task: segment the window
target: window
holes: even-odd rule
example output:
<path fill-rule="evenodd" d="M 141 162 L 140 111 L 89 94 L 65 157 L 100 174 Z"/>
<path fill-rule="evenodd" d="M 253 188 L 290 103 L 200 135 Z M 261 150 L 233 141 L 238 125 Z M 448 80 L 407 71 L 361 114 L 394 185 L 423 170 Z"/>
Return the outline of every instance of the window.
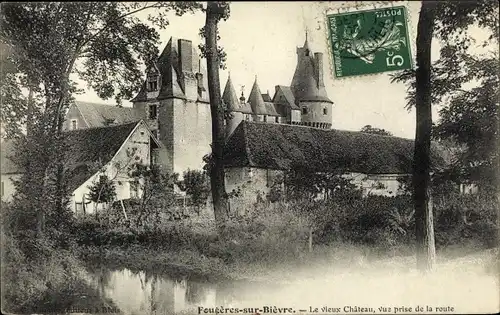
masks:
<path fill-rule="evenodd" d="M 84 212 L 84 204 L 81 202 L 76 202 L 75 205 L 75 211 L 77 215 L 79 214 L 83 214 Z"/>
<path fill-rule="evenodd" d="M 275 122 L 278 123 L 279 123 L 279 117 L 275 117 Z"/>
<path fill-rule="evenodd" d="M 267 116 L 265 115 L 263 115 L 263 121 L 266 122 L 267 122 Z"/>
<path fill-rule="evenodd" d="M 307 107 L 302 107 L 302 114 L 307 114 L 308 112 L 308 111 Z"/>
<path fill-rule="evenodd" d="M 323 108 L 323 115 L 327 115 L 327 108 Z"/>
<path fill-rule="evenodd" d="M 148 82 L 147 84 L 148 92 L 153 92 L 158 90 L 158 76 L 156 75 L 151 75 L 149 76 L 148 77 Z"/>
<path fill-rule="evenodd" d="M 157 165 L 158 163 L 158 155 L 157 157 L 158 153 L 157 150 L 153 150 L 151 153 L 150 158 L 151 156 L 151 162 L 150 160 L 151 165 Z"/>
<path fill-rule="evenodd" d="M 149 107 L 149 119 L 157 119 L 157 105 L 155 104 L 150 104 Z"/>
<path fill-rule="evenodd" d="M 71 130 L 76 130 L 77 128 L 77 121 L 76 119 L 72 119 L 71 122 Z"/>

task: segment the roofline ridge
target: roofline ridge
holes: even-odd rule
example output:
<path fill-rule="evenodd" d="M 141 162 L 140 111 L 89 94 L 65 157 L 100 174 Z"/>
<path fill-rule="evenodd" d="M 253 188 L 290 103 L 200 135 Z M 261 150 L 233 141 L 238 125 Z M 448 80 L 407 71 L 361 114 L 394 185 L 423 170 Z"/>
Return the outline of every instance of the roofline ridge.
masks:
<path fill-rule="evenodd" d="M 98 126 L 85 128 L 81 128 L 72 130 L 67 130 L 63 132 L 68 133 L 72 133 L 80 132 L 88 130 L 100 129 L 105 128 L 114 128 L 123 126 L 127 125 L 131 124 L 130 125 L 134 124 L 135 125 L 139 123 L 141 121 L 143 121 L 143 119 L 139 119 L 141 120 L 127 122 L 125 123 L 111 125 L 105 126 Z"/>

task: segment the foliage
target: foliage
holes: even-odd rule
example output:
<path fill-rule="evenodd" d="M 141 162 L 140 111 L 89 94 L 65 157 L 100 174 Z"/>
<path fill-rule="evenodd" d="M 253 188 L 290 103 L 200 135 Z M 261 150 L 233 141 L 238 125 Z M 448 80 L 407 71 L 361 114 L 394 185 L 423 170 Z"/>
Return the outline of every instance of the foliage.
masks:
<path fill-rule="evenodd" d="M 366 126 L 362 127 L 360 131 L 366 133 L 377 134 L 379 135 L 392 136 L 392 133 L 389 132 L 384 129 L 373 127 L 370 125 L 364 125 Z"/>
<path fill-rule="evenodd" d="M 229 2 L 221 1 L 217 3 L 218 10 L 216 14 L 218 21 L 222 20 L 226 21 L 230 15 L 230 6 Z M 226 69 L 225 63 L 227 59 L 227 54 L 221 46 L 217 46 L 217 54 L 219 62 L 219 67 L 222 69 Z M 200 50 L 200 57 L 206 58 L 207 52 L 205 44 L 201 44 L 198 46 Z M 202 39 L 206 37 L 206 32 L 205 27 L 202 27 L 199 32 L 199 34 Z M 216 33 L 217 39 L 217 43 L 221 39 L 218 28 Z M 206 8 L 203 8 L 201 11 L 206 12 Z"/>
<path fill-rule="evenodd" d="M 489 194 L 481 193 L 478 195 L 460 195 L 455 192 L 450 194 L 445 198 L 436 198 L 435 206 L 436 228 L 436 245 L 440 248 L 466 246 L 480 248 L 490 248 L 497 247 L 499 243 L 498 235 L 500 227 L 498 223 L 499 207 L 498 198 Z"/>
<path fill-rule="evenodd" d="M 198 8 L 188 3 L 166 2 L 142 3 L 93 3 L 11 3 L 2 6 L 1 15 L 0 40 L 3 49 L 9 52 L 1 61 L 8 66 L 9 73 L 1 79 L 9 83 L 1 88 L 18 87 L 8 90 L 2 89 L 3 94 L 13 93 L 2 105 L 0 118 L 8 133 L 20 135 L 24 121 L 28 123 L 29 131 L 25 140 L 25 152 L 19 154 L 29 158 L 18 157 L 22 162 L 24 188 L 19 193 L 20 202 L 32 212 L 36 212 L 38 230 L 43 231 L 45 217 L 57 219 L 61 212 L 67 211 L 64 206 L 66 192 L 62 177 L 64 171 L 62 161 L 65 151 L 62 142 L 62 124 L 65 111 L 72 101 L 72 95 L 78 92 L 72 79 L 75 74 L 81 78 L 103 98 L 115 97 L 118 103 L 121 98 L 129 98 L 142 82 L 141 66 L 157 56 L 158 32 L 138 19 L 135 14 L 149 9 L 155 13 L 149 17 L 154 26 L 164 27 L 169 23 L 165 18 L 167 11 L 174 9 L 178 15 Z M 26 87 L 30 92 L 25 102 L 16 102 L 24 97 L 18 92 Z"/>
<path fill-rule="evenodd" d="M 198 209 L 202 206 L 205 205 L 210 193 L 210 184 L 208 176 L 205 171 L 193 170 L 188 170 L 183 173 L 183 180 L 179 183 L 181 190 L 185 191 L 190 198 L 193 205 Z"/>
<path fill-rule="evenodd" d="M 136 225 L 143 225 L 148 220 L 153 219 L 153 222 L 159 222 L 160 213 L 164 212 L 168 212 L 172 209 L 175 202 L 174 185 L 178 180 L 177 174 L 168 174 L 158 165 L 145 165 L 141 163 L 135 163 L 129 167 L 128 171 L 132 181 L 136 183 L 139 193 L 138 198 L 139 204 L 137 208 Z"/>
<path fill-rule="evenodd" d="M 466 148 L 458 154 L 458 159 L 449 171 L 456 180 L 475 182 L 480 182 L 485 189 L 496 189 L 500 159 L 497 148 L 498 140 L 499 73 L 498 52 L 498 1 L 471 2 L 467 1 L 440 1 L 436 9 L 435 35 L 441 42 L 440 58 L 432 65 L 431 80 L 432 84 L 431 95 L 432 103 L 441 106 L 439 113 L 440 118 L 433 131 L 433 135 L 437 140 L 449 139 Z M 406 83 L 408 87 L 407 106 L 411 109 L 415 104 L 415 71 L 410 70 L 392 75 L 392 81 Z M 482 43 L 477 43 L 471 33 L 475 27 L 489 32 L 489 37 Z M 482 54 L 475 53 L 471 50 L 479 47 L 486 51 Z"/>
<path fill-rule="evenodd" d="M 95 203 L 108 203 L 113 201 L 116 197 L 116 188 L 113 181 L 109 179 L 107 175 L 100 175 L 98 181 L 89 186 L 89 192 L 88 196 L 91 201 Z"/>
<path fill-rule="evenodd" d="M 332 199 L 359 198 L 361 197 L 361 192 L 356 185 L 352 183 L 352 179 L 344 177 L 341 169 L 336 172 L 329 172 L 313 173 L 306 170 L 295 169 L 285 173 L 284 182 L 287 200 L 307 200 L 312 201 L 320 198 L 325 200 Z"/>

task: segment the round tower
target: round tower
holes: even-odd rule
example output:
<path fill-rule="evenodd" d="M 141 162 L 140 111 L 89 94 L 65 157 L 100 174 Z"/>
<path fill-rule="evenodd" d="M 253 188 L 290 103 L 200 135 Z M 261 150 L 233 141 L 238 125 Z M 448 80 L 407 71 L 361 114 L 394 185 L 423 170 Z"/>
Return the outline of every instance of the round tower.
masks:
<path fill-rule="evenodd" d="M 329 98 L 326 91 L 324 83 L 323 66 L 323 53 L 312 53 L 309 47 L 308 39 L 306 33 L 306 39 L 303 47 L 297 48 L 297 65 L 291 85 L 291 90 L 294 95 L 296 105 L 301 109 L 301 125 L 326 129 L 330 129 L 332 125 L 332 109 L 333 103 Z"/>

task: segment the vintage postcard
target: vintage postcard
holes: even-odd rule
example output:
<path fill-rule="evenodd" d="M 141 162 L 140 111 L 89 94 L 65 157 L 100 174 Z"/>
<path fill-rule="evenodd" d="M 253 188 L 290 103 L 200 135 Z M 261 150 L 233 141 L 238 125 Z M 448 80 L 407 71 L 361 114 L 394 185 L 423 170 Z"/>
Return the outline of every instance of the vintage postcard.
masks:
<path fill-rule="evenodd" d="M 1 312 L 7 314 L 120 314 L 127 315 L 200 314 L 453 314 L 496 313 L 500 312 L 499 203 L 499 1 L 449 1 L 185 2 L 25 2 L 1 4 L 0 120 L 1 124 Z"/>

